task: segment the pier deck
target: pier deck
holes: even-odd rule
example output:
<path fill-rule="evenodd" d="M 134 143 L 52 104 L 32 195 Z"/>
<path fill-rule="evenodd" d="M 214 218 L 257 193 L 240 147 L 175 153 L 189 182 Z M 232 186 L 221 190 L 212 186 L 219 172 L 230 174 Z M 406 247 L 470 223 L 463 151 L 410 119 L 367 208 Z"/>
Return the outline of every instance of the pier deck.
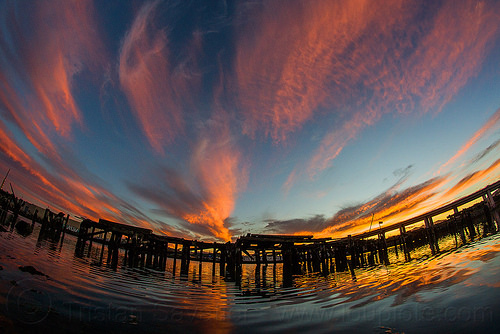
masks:
<path fill-rule="evenodd" d="M 457 247 L 480 235 L 485 235 L 498 232 L 500 228 L 499 208 L 500 200 L 500 180 L 467 196 L 421 215 L 389 226 L 381 226 L 373 230 L 339 239 L 323 238 L 316 238 L 312 236 L 247 234 L 238 238 L 233 242 L 224 243 L 199 241 L 153 234 L 152 230 L 136 227 L 101 219 L 97 223 L 86 219 L 81 224 L 75 254 L 79 256 L 89 256 L 94 242 L 101 244 L 99 260 L 102 264 L 104 251 L 107 246 L 107 264 L 113 267 L 117 267 L 119 249 L 124 250 L 123 264 L 134 267 L 146 267 L 165 271 L 167 258 L 173 258 L 173 273 L 179 264 L 181 275 L 187 273 L 191 261 L 198 261 L 201 273 L 202 263 L 210 262 L 214 276 L 218 264 L 219 274 L 229 280 L 241 280 L 242 264 L 254 264 L 258 274 L 261 267 L 273 264 L 276 270 L 276 263 L 282 263 L 284 281 L 290 281 L 293 276 L 308 272 L 316 272 L 326 275 L 335 271 L 339 272 L 350 271 L 353 276 L 355 268 L 380 264 L 389 264 L 389 251 L 404 254 L 405 261 L 412 260 L 412 251 L 427 244 L 432 254 L 440 253 L 439 240 L 453 234 Z M 433 218 L 449 211 L 453 212 L 445 219 L 434 223 Z M 482 200 L 468 208 L 462 210 L 458 208 L 479 199 Z M 407 231 L 408 226 L 421 224 L 422 227 Z"/>

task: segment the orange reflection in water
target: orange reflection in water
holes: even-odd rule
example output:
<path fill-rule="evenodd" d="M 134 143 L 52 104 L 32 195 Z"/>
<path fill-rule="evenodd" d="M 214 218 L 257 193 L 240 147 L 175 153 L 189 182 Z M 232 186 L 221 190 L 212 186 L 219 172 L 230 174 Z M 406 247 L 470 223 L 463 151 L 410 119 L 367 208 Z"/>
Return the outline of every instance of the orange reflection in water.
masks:
<path fill-rule="evenodd" d="M 499 235 L 494 235 L 434 257 L 428 257 L 429 249 L 423 258 L 406 263 L 355 270 L 356 279 L 348 273 L 332 273 L 327 276 L 312 274 L 294 277 L 294 285 L 286 288 L 281 285 L 281 268 L 277 270 L 277 284 L 272 282 L 272 265 L 260 271 L 260 284 L 255 265 L 244 265 L 241 286 L 220 279 L 218 265 L 212 276 L 212 263 L 202 263 L 201 270 L 198 261 L 191 260 L 187 276 L 180 276 L 180 263 L 178 259 L 174 273 L 172 259 L 168 259 L 166 272 L 122 266 L 124 253 L 120 251 L 118 268 L 114 270 L 106 266 L 106 249 L 103 263 L 99 264 L 101 246 L 95 242 L 89 257 L 77 258 L 73 256 L 75 238 L 68 236 L 62 249 L 55 243 L 37 240 L 36 236 L 24 238 L 14 234 L 0 234 L 2 254 L 17 256 L 2 257 L 2 278 L 12 274 L 19 287 L 14 287 L 7 281 L 0 282 L 0 299 L 11 289 L 22 290 L 29 295 L 26 283 L 37 281 L 36 288 L 52 298 L 51 308 L 60 315 L 60 326 L 67 325 L 63 318 L 70 311 L 69 317 L 78 317 L 78 321 L 106 320 L 122 322 L 130 320 L 129 315 L 135 315 L 138 322 L 133 324 L 134 330 L 152 326 L 192 328 L 205 332 L 233 332 L 250 324 L 260 329 L 298 328 L 305 325 L 327 326 L 333 321 L 344 319 L 340 324 L 354 327 L 364 325 L 357 316 L 352 317 L 354 324 L 349 323 L 349 314 L 359 309 L 369 315 L 377 309 L 394 314 L 402 310 L 419 312 L 421 306 L 437 305 L 435 310 L 439 311 L 441 307 L 455 307 L 456 298 L 464 297 L 475 304 L 470 310 L 482 309 L 484 292 L 476 297 L 477 287 L 498 288 L 498 263 L 500 248 Z M 31 265 L 46 275 L 25 280 L 29 275 L 18 270 L 19 265 Z M 291 316 L 310 313 L 315 317 L 295 319 Z M 370 315 L 370 325 L 381 325 Z M 264 284 L 264 271 L 268 275 Z"/>
<path fill-rule="evenodd" d="M 485 284 L 493 286 L 499 286 L 498 281 L 485 283 L 479 274 L 481 264 L 497 256 L 500 251 L 500 244 L 490 243 L 483 247 L 479 241 L 469 249 L 444 253 L 436 257 L 423 260 L 415 260 L 410 263 L 386 268 L 380 268 L 376 271 L 363 273 L 359 276 L 356 284 L 345 292 L 346 296 L 352 295 L 348 301 L 359 300 L 369 296 L 373 297 L 352 307 L 360 307 L 368 303 L 396 295 L 393 306 L 402 304 L 409 298 L 413 296 L 418 297 L 418 292 L 430 291 L 436 288 L 443 289 L 462 282 L 466 285 Z M 376 289 L 376 295 L 372 296 Z M 369 278 L 369 276 L 377 278 Z"/>

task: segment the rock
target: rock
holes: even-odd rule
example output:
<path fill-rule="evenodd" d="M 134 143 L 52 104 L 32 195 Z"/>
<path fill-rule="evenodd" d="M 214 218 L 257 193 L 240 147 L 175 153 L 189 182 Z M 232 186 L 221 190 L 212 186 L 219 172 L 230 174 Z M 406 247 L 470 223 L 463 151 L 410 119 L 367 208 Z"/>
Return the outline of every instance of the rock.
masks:
<path fill-rule="evenodd" d="M 20 270 L 23 272 L 25 272 L 29 273 L 33 275 L 37 275 L 44 276 L 48 278 L 49 276 L 39 271 L 35 268 L 32 266 L 20 266 L 19 269 Z"/>
<path fill-rule="evenodd" d="M 26 237 L 26 236 L 30 235 L 33 231 L 33 229 L 31 225 L 25 221 L 21 220 L 20 222 L 19 220 L 15 226 L 16 231 L 21 235 Z"/>

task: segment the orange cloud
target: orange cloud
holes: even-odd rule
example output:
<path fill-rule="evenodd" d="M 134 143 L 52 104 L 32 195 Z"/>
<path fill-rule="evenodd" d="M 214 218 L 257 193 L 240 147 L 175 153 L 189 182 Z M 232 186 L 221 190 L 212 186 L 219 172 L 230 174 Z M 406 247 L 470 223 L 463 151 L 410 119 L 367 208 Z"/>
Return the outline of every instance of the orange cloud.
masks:
<path fill-rule="evenodd" d="M 205 129 L 201 131 L 200 138 L 195 145 L 190 159 L 189 168 L 185 168 L 182 172 L 165 168 L 155 178 L 155 184 L 149 186 L 142 184 L 129 184 L 130 189 L 139 196 L 158 205 L 158 213 L 171 217 L 177 218 L 182 226 L 191 233 L 192 237 L 198 238 L 211 235 L 218 239 L 228 241 L 231 237 L 228 220 L 234 208 L 237 196 L 245 188 L 247 181 L 247 166 L 243 156 L 230 133 L 228 124 L 223 117 L 218 117 Z"/>
<path fill-rule="evenodd" d="M 500 108 L 490 118 L 485 125 L 482 126 L 455 154 L 454 156 L 441 166 L 437 172 L 439 174 L 448 166 L 452 164 L 460 157 L 468 151 L 476 142 L 497 125 L 500 120 Z"/>
<path fill-rule="evenodd" d="M 96 24 L 93 17 L 93 7 L 91 1 L 58 1 L 60 2 L 40 3 L 37 7 L 34 23 L 36 27 L 32 43 L 25 56 L 25 66 L 33 92 L 29 104 L 23 106 L 27 114 L 31 114 L 30 120 L 35 124 L 33 137 L 43 136 L 43 131 L 54 131 L 63 137 L 69 137 L 71 133 L 71 128 L 74 123 L 82 124 L 82 115 L 75 101 L 71 90 L 73 77 L 85 68 L 96 68 L 97 64 L 101 62 L 103 48 L 96 30 Z M 34 108 L 38 111 L 36 115 L 32 114 Z M 37 147 L 43 151 L 43 146 Z"/>
<path fill-rule="evenodd" d="M 421 184 L 396 192 L 396 186 L 368 202 L 341 210 L 329 219 L 317 216 L 310 219 L 296 219 L 288 221 L 279 221 L 269 222 L 267 228 L 274 232 L 283 233 L 312 234 L 316 237 L 344 237 L 349 234 L 355 234 L 367 231 L 373 223 L 372 229 L 377 228 L 379 221 L 383 221 L 385 226 L 415 217 L 457 199 L 473 187 L 479 184 L 487 184 L 497 181 L 500 174 L 500 158 L 486 168 L 467 175 L 445 192 L 440 191 L 454 179 L 449 176 L 443 177 L 437 177 Z"/>
<path fill-rule="evenodd" d="M 343 209 L 338 212 L 332 217 L 328 218 L 318 215 L 308 219 L 295 219 L 284 221 L 269 221 L 266 230 L 275 233 L 292 233 L 306 235 L 313 235 L 316 237 L 344 237 L 349 234 L 357 234 L 368 230 L 373 221 L 372 229 L 377 227 L 379 221 L 383 221 L 385 226 L 401 221 L 405 220 L 436 208 L 439 202 L 435 200 L 438 189 L 448 182 L 448 178 L 438 177 L 427 181 L 421 184 L 398 191 L 400 182 L 375 198 L 365 203 Z"/>
<path fill-rule="evenodd" d="M 460 180 L 457 184 L 447 191 L 443 196 L 445 198 L 453 198 L 458 196 L 470 187 L 480 184 L 490 183 L 498 180 L 498 176 L 500 175 L 500 159 L 498 159 L 487 168 L 486 169 L 480 170 L 468 175 Z"/>
<path fill-rule="evenodd" d="M 428 17 L 419 26 L 415 22 L 423 9 L 400 2 L 381 5 L 363 16 L 363 25 L 358 27 L 359 34 L 350 34 L 353 50 L 346 49 L 345 59 L 335 58 L 342 63 L 332 67 L 340 73 L 348 73 L 352 76 L 342 83 L 332 86 L 350 91 L 357 100 L 353 107 L 355 111 L 341 120 L 340 124 L 327 133 L 311 159 L 306 169 L 309 175 L 313 176 L 327 168 L 349 142 L 353 140 L 362 130 L 378 121 L 382 115 L 396 111 L 400 113 L 425 113 L 431 111 L 439 112 L 446 103 L 477 73 L 490 46 L 499 29 L 497 21 L 498 4 L 480 3 L 473 1 L 456 2 L 449 1 L 439 8 L 436 16 Z M 329 93 L 335 96 L 336 90 L 332 89 Z M 348 21 L 353 24 L 359 21 Z M 390 7 L 391 13 L 386 12 Z"/>
<path fill-rule="evenodd" d="M 0 157 L 6 157 L 6 161 L 0 159 L 0 164 L 3 170 L 10 168 L 9 183 L 13 182 L 16 195 L 39 205 L 49 207 L 53 210 L 58 210 L 87 217 L 95 220 L 102 218 L 118 221 L 122 220 L 132 223 L 140 224 L 145 227 L 144 219 L 139 218 L 146 217 L 136 210 L 135 215 L 128 214 L 126 209 L 128 205 L 102 187 L 95 186 L 84 180 L 67 166 L 61 165 L 58 169 L 59 173 L 55 176 L 28 155 L 14 138 L 13 134 L 4 127 L 3 123 L 0 123 Z"/>
<path fill-rule="evenodd" d="M 2 108 L 2 117 L 18 127 L 19 131 L 30 141 L 21 140 L 18 132 L 12 133 L 6 129 L 4 122 L 0 123 L 2 130 L 0 135 L 2 166 L 13 170 L 9 177 L 12 181 L 17 192 L 25 198 L 56 210 L 66 211 L 93 219 L 103 218 L 145 225 L 145 215 L 97 184 L 100 182 L 83 167 L 79 170 L 79 164 L 73 162 L 72 154 L 68 163 L 68 152 L 62 153 L 67 149 L 60 143 L 71 139 L 74 125 L 85 126 L 84 117 L 76 102 L 73 90 L 76 76 L 101 69 L 108 56 L 99 34 L 99 26 L 95 20 L 95 11 L 92 1 L 61 0 L 37 3 L 25 10 L 19 11 L 14 3 L 4 6 L 7 29 L 0 33 L 2 52 L 0 59 L 0 104 Z M 41 154 L 37 156 L 30 152 L 34 148 Z"/>
<path fill-rule="evenodd" d="M 14 4 L 5 7 L 9 27 L 0 34 L 0 39 L 6 55 L 0 63 L 2 70 L 0 74 L 2 89 L 0 93 L 0 104 L 5 108 L 6 116 L 20 129 L 35 148 L 50 159 L 61 160 L 54 141 L 57 136 L 67 140 L 71 138 L 72 127 L 76 124 L 83 127 L 83 116 L 76 103 L 72 90 L 74 77 L 86 70 L 95 70 L 102 64 L 105 51 L 99 37 L 94 18 L 94 9 L 91 1 L 83 1 L 57 1 L 36 3 L 34 6 L 18 15 Z M 28 27 L 21 28 L 27 23 Z M 28 15 L 29 19 L 23 15 Z"/>
<path fill-rule="evenodd" d="M 238 193 L 242 190 L 247 181 L 246 169 L 242 163 L 242 157 L 240 152 L 236 150 L 227 129 L 222 129 L 216 140 L 204 138 L 197 146 L 192 159 L 192 166 L 194 174 L 198 176 L 199 180 L 203 187 L 206 199 L 204 200 L 200 211 L 183 216 L 189 223 L 204 224 L 208 224 L 210 229 L 217 238 L 227 241 L 231 239 L 228 229 L 224 223 L 225 219 L 229 217 L 233 210 Z"/>
<path fill-rule="evenodd" d="M 320 145 L 311 159 L 308 164 L 308 174 L 312 177 L 319 171 L 326 169 L 330 164 L 330 162 L 336 158 L 347 144 L 356 137 L 357 134 L 367 126 L 372 124 L 377 120 L 368 118 L 364 113 L 358 113 L 353 116 L 353 118 L 345 123 L 342 128 L 331 132 L 324 137 Z"/>
<path fill-rule="evenodd" d="M 169 41 L 166 31 L 156 28 L 153 23 L 155 18 L 154 14 L 159 2 L 155 1 L 144 5 L 137 15 L 131 28 L 126 35 L 120 52 L 119 69 L 120 83 L 135 114 L 141 124 L 145 135 L 156 152 L 164 153 L 164 145 L 171 143 L 177 135 L 184 132 L 183 106 L 190 102 L 191 97 L 186 95 L 196 89 L 200 79 L 182 67 L 190 67 L 184 63 L 176 67 L 170 61 Z M 197 53 L 200 46 L 200 40 L 194 36 L 189 47 L 187 63 Z"/>
<path fill-rule="evenodd" d="M 420 98 L 420 103 L 424 112 L 434 109 L 439 112 L 443 106 L 461 89 L 470 78 L 477 74 L 485 57 L 500 29 L 498 22 L 498 12 L 500 8 L 497 2 L 479 1 L 446 1 L 429 24 L 430 27 L 423 37 L 415 51 L 408 60 L 402 84 L 406 84 L 407 94 L 413 94 Z"/>
<path fill-rule="evenodd" d="M 335 216 L 332 222 L 343 222 L 339 224 L 336 223 L 320 232 L 318 236 L 324 236 L 343 237 L 347 234 L 359 233 L 368 230 L 371 223 L 372 215 L 374 216 L 374 223 L 375 228 L 379 221 L 383 221 L 386 226 L 396 222 L 405 220 L 417 215 L 433 209 L 435 204 L 429 201 L 436 195 L 437 190 L 447 180 L 443 178 L 435 178 L 421 184 L 396 193 L 388 192 L 361 206 L 354 211 L 341 212 Z"/>
<path fill-rule="evenodd" d="M 252 136 L 261 130 L 276 142 L 285 141 L 290 133 L 300 129 L 305 122 L 311 119 L 317 108 L 328 98 L 337 102 L 345 99 L 350 94 L 344 89 L 354 82 L 359 71 L 345 56 L 349 56 L 349 49 L 355 47 L 352 43 L 368 28 L 372 20 L 373 14 L 366 2 L 362 0 L 341 3 L 328 1 L 316 1 L 305 4 L 301 2 L 266 2 L 252 12 L 255 19 L 245 24 L 239 33 L 237 43 L 236 69 L 238 93 L 245 120 L 244 132 Z"/>
<path fill-rule="evenodd" d="M 37 168 L 33 168 L 36 164 L 23 150 L 12 138 L 13 138 L 12 134 L 6 129 L 2 123 L 0 123 L 1 130 L 0 135 L 1 150 L 8 158 L 17 163 L 21 166 L 31 174 L 36 177 L 46 185 L 52 187 L 51 183 L 39 172 Z"/>

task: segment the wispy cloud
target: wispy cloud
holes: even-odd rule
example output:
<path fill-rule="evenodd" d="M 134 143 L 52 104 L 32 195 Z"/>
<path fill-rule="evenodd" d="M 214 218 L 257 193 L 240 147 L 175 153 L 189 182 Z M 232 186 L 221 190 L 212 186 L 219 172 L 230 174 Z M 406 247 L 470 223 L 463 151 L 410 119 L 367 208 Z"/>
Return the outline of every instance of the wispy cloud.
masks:
<path fill-rule="evenodd" d="M 97 183 L 99 179 L 92 175 L 81 172 L 82 176 L 78 176 L 75 169 L 71 175 L 64 171 L 70 168 L 66 166 L 55 167 L 58 172 L 52 173 L 42 165 L 25 153 L 17 141 L 13 139 L 13 134 L 0 123 L 1 130 L 0 135 L 0 166 L 3 170 L 12 169 L 10 178 L 15 180 L 16 195 L 21 195 L 26 199 L 39 204 L 49 206 L 53 209 L 67 211 L 95 219 L 100 217 L 112 219 L 133 218 L 131 215 L 127 215 L 127 211 L 122 201 Z M 57 165 L 57 160 L 51 162 Z M 127 219 L 133 221 L 135 219 Z M 81 177 L 88 176 L 88 178 Z"/>
<path fill-rule="evenodd" d="M 446 198 L 451 198 L 455 197 L 460 194 L 464 191 L 477 184 L 491 183 L 497 180 L 500 173 L 500 159 L 498 159 L 485 169 L 476 171 L 462 178 L 459 182 L 446 192 L 443 196 Z"/>
<path fill-rule="evenodd" d="M 349 57 L 355 41 L 369 28 L 375 10 L 370 10 L 364 1 L 353 1 L 342 3 L 327 1 L 315 1 L 311 3 L 296 1 L 272 1 L 250 7 L 245 5 L 242 15 L 248 16 L 238 33 L 236 44 L 237 52 L 235 66 L 239 100 L 244 116 L 244 132 L 252 136 L 259 132 L 271 137 L 275 143 L 286 141 L 289 135 L 298 130 L 313 117 L 319 106 L 327 101 L 335 103 L 345 102 L 350 94 L 345 88 L 352 88 L 359 77 L 358 69 Z"/>
<path fill-rule="evenodd" d="M 329 218 L 326 218 L 322 215 L 316 215 L 310 218 L 285 220 L 275 220 L 267 222 L 266 230 L 275 233 L 287 233 L 312 234 L 319 237 L 323 236 L 334 237 L 342 237 L 348 234 L 353 234 L 368 230 L 373 218 L 376 225 L 379 221 L 389 224 L 404 220 L 434 208 L 434 202 L 429 201 L 439 193 L 437 190 L 447 182 L 447 177 L 437 177 L 417 185 L 401 189 L 408 173 L 404 172 L 401 178 L 391 187 L 371 200 L 357 205 L 347 207 L 339 211 Z"/>
<path fill-rule="evenodd" d="M 426 4 L 397 0 L 378 2 L 359 0 L 343 2 L 325 0 L 240 2 L 235 6 L 202 6 L 191 13 L 196 6 L 179 1 L 153 1 L 140 3 L 135 13 L 126 13 L 114 22 L 104 15 L 110 8 L 89 0 L 57 0 L 32 3 L 27 7 L 15 1 L 0 3 L 0 168 L 13 168 L 13 177 L 22 193 L 47 205 L 89 217 L 122 221 L 154 229 L 167 234 L 228 240 L 237 228 L 231 218 L 238 198 L 247 185 L 252 149 L 264 149 L 260 156 L 272 156 L 272 151 L 285 147 L 293 153 L 294 140 L 315 137 L 304 146 L 311 153 L 293 167 L 283 187 L 287 191 L 304 177 L 314 177 L 326 169 L 367 128 L 374 125 L 386 114 L 422 114 L 440 111 L 480 69 L 486 54 L 499 32 L 498 20 L 499 4 L 494 1 L 446 1 Z M 331 218 L 319 215 L 303 219 L 267 221 L 269 230 L 280 232 L 312 232 L 326 234 L 366 227 L 372 216 L 389 221 L 433 205 L 437 188 L 454 179 L 447 174 L 401 191 L 409 167 L 397 173 L 398 183 L 371 201 L 342 210 Z M 121 157 L 125 162 L 144 157 L 143 184 L 129 184 L 129 190 L 146 200 L 147 213 L 132 199 L 124 199 L 128 192 L 117 194 L 107 182 L 113 182 L 114 189 L 124 189 L 117 179 L 103 180 L 97 174 L 105 159 L 82 156 L 90 151 L 84 144 L 86 132 L 101 133 L 102 119 L 116 126 L 115 114 L 121 116 L 128 133 L 119 136 L 135 139 L 136 130 L 147 139 L 154 152 L 128 152 Z M 452 165 L 498 124 L 500 110 L 440 169 L 439 173 Z M 496 173 L 498 162 L 462 179 L 446 195 L 453 196 L 475 182 L 483 182 Z M 99 115 L 97 96 L 92 96 L 99 86 L 107 88 L 109 115 Z M 130 143 L 103 136 L 102 140 L 111 147 L 129 147 Z M 497 147 L 497 142 L 474 158 L 479 160 Z M 114 23 L 121 29 L 102 30 Z M 168 166 L 155 173 L 153 165 Z M 159 215 L 168 216 L 168 220 L 157 219 Z M 114 169 L 119 163 L 109 162 Z M 282 170 L 270 172 L 277 176 Z"/>
<path fill-rule="evenodd" d="M 500 109 L 498 109 L 482 127 L 458 150 L 453 157 L 452 157 L 445 163 L 441 166 L 437 172 L 437 174 L 441 174 L 447 167 L 451 165 L 455 162 L 462 156 L 475 144 L 484 136 L 496 127 L 500 126 L 499 125 L 500 117 Z"/>
<path fill-rule="evenodd" d="M 438 112 L 480 69 L 484 58 L 499 30 L 497 22 L 498 3 L 467 1 L 458 3 L 451 1 L 432 5 L 432 10 L 422 5 L 397 1 L 367 4 L 362 1 L 353 1 L 341 8 L 336 8 L 336 3 L 317 1 L 303 9 L 300 2 L 287 4 L 287 10 L 275 11 L 271 5 L 258 9 L 261 21 L 243 34 L 237 60 L 238 88 L 245 114 L 245 130 L 249 135 L 261 130 L 278 142 L 283 141 L 293 132 L 301 128 L 310 119 L 335 112 L 338 121 L 329 129 L 305 168 L 294 170 L 295 178 L 304 171 L 312 177 L 329 167 L 347 145 L 355 139 L 362 131 L 378 122 L 383 115 L 388 113 L 415 114 L 420 115 L 431 111 Z M 290 25 L 298 28 L 282 30 L 277 28 Z"/>
<path fill-rule="evenodd" d="M 287 233 L 314 234 L 318 236 L 343 236 L 347 233 L 358 233 L 368 229 L 373 216 L 375 223 L 382 221 L 389 224 L 404 220 L 433 209 L 438 205 L 450 202 L 465 194 L 479 184 L 485 184 L 497 181 L 500 174 L 500 158 L 485 168 L 468 174 L 455 183 L 456 176 L 461 175 L 459 171 L 434 178 L 415 186 L 399 190 L 411 173 L 412 165 L 394 171 L 394 175 L 399 177 L 398 182 L 383 193 L 368 202 L 342 209 L 329 219 L 319 215 L 303 219 L 278 220 L 268 221 L 266 227 L 270 232 Z M 475 143 L 489 133 L 497 126 L 500 119 L 500 110 L 497 110 L 481 128 L 458 150 L 456 154 L 441 167 L 440 171 L 453 163 L 460 157 L 468 152 Z M 497 140 L 475 156 L 469 163 L 476 163 L 499 146 L 499 141 Z"/>
<path fill-rule="evenodd" d="M 167 27 L 161 28 L 156 26 L 156 12 L 160 2 L 156 1 L 144 4 L 136 16 L 133 24 L 123 40 L 119 61 L 119 71 L 120 83 L 135 114 L 141 125 L 145 135 L 154 149 L 160 153 L 164 153 L 164 147 L 172 142 L 179 134 L 183 134 L 185 122 L 183 115 L 183 107 L 195 96 L 198 89 L 199 79 L 197 75 L 191 75 L 195 68 L 185 68 L 194 65 L 187 61 L 177 64 L 172 60 L 175 56 L 170 49 Z M 189 57 L 196 57 L 200 41 L 195 34 L 188 47 L 190 48 Z"/>
<path fill-rule="evenodd" d="M 131 184 L 130 188 L 138 195 L 158 205 L 165 214 L 191 224 L 189 229 L 206 235 L 210 235 L 218 239 L 228 241 L 231 237 L 229 231 L 228 220 L 234 208 L 237 196 L 245 188 L 247 180 L 247 165 L 241 153 L 235 143 L 224 120 L 211 122 L 194 146 L 188 169 L 183 172 L 168 168 L 163 169 L 158 175 L 158 183 L 150 186 Z"/>
<path fill-rule="evenodd" d="M 76 103 L 72 91 L 73 77 L 85 69 L 94 69 L 100 64 L 103 48 L 96 30 L 97 25 L 93 16 L 93 7 L 91 1 L 56 1 L 52 2 L 43 2 L 22 10 L 17 10 L 17 4 L 2 3 L 2 22 L 5 26 L 1 29 L 0 40 L 1 47 L 0 64 L 3 76 L 1 86 L 4 93 L 0 96 L 4 111 L 23 131 L 34 146 L 40 151 L 45 153 L 55 149 L 50 138 L 51 132 L 70 139 L 72 126 L 76 124 L 83 125 L 83 116 Z"/>
<path fill-rule="evenodd" d="M 85 163 L 72 153 L 71 145 L 75 127 L 86 128 L 85 115 L 77 104 L 74 92 L 77 78 L 87 73 L 97 74 L 106 65 L 108 54 L 102 42 L 92 1 L 65 1 L 40 2 L 18 8 L 19 4 L 15 2 L 3 2 L 0 6 L 0 106 L 1 118 L 0 129 L 0 165 L 3 170 L 12 169 L 10 179 L 15 180 L 14 187 L 18 195 L 55 210 L 60 210 L 96 219 L 101 217 L 116 220 L 123 219 L 139 225 L 144 225 L 146 216 L 105 188 L 106 183 L 85 168 Z"/>

